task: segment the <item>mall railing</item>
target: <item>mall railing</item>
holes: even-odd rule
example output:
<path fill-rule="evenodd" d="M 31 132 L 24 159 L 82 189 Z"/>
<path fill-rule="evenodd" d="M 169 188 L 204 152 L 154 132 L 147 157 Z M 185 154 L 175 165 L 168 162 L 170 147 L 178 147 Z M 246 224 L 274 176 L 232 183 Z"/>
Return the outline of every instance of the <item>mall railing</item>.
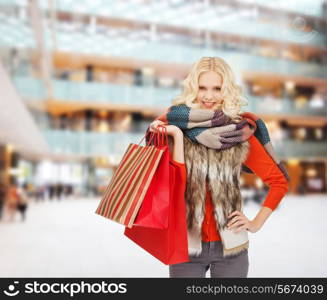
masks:
<path fill-rule="evenodd" d="M 44 134 L 51 148 L 55 153 L 62 154 L 74 154 L 94 156 L 106 156 L 110 154 L 119 154 L 123 155 L 130 143 L 138 144 L 144 135 L 144 133 L 137 134 L 133 134 L 125 132 L 113 132 L 107 133 L 89 132 L 85 131 L 81 132 L 75 132 L 68 130 L 45 130 Z M 278 155 L 282 159 L 295 158 L 326 157 L 327 141 L 307 141 L 284 140 L 280 141 L 272 141 Z M 144 145 L 144 141 L 143 139 L 142 145 Z"/>
<path fill-rule="evenodd" d="M 64 80 L 53 80 L 54 98 L 59 101 L 69 102 L 70 101 L 79 102 L 108 103 L 124 105 L 130 105 L 143 107 L 150 106 L 155 106 L 164 108 L 170 106 L 173 98 L 181 92 L 179 89 L 148 86 L 121 85 L 116 84 L 92 82 L 76 82 Z M 327 116 L 327 106 L 317 107 L 312 107 L 308 104 L 304 107 L 300 108 L 296 106 L 295 102 L 289 99 L 272 99 L 261 97 L 256 97 L 248 95 L 245 99 L 248 99 L 248 106 L 242 108 L 246 111 L 250 111 L 260 114 L 276 114 L 299 115 L 308 115 Z M 23 77 L 15 76 L 13 79 L 16 86 L 22 97 L 31 101 L 42 101 L 46 98 L 44 86 L 40 80 L 30 77 Z"/>
<path fill-rule="evenodd" d="M 187 27 L 194 30 L 207 30 L 226 33 L 249 36 L 266 39 L 268 34 L 269 39 L 276 40 L 321 46 L 325 46 L 325 39 L 323 34 L 317 30 L 306 32 L 300 29 L 304 26 L 289 26 L 287 22 L 292 21 L 286 19 L 283 24 L 278 18 L 275 23 L 260 20 L 260 18 L 251 18 L 242 16 L 242 10 L 237 10 L 234 6 L 233 13 L 237 15 L 231 20 L 230 18 L 217 18 L 212 9 L 205 11 L 197 10 L 198 14 L 192 16 L 193 12 L 191 11 L 186 14 L 182 21 L 178 15 L 167 17 L 167 14 L 174 13 L 176 7 L 155 6 L 138 2 L 133 2 L 124 4 L 114 1 L 92 2 L 92 4 L 87 1 L 80 1 L 77 7 L 75 1 L 57 1 L 56 8 L 58 12 L 74 13 L 88 14 L 92 16 L 120 18 L 142 22 L 165 24 Z M 17 1 L 1 0 L 0 5 L 11 6 L 17 6 Z M 48 9 L 48 1 L 41 1 L 41 7 Z M 313 7 L 312 3 L 309 7 Z M 133 12 L 132 16 L 129 12 Z"/>
<path fill-rule="evenodd" d="M 46 139 L 54 153 L 63 154 L 74 154 L 94 156 L 104 156 L 112 154 L 123 154 L 126 150 L 129 144 L 132 143 L 138 144 L 141 140 L 145 133 L 135 134 L 123 132 L 118 132 L 104 133 L 81 131 L 83 132 L 75 132 L 68 130 L 46 130 L 44 133 Z M 144 140 L 141 144 L 144 145 Z"/>
<path fill-rule="evenodd" d="M 206 56 L 216 56 L 223 57 L 232 67 L 238 73 L 244 71 L 258 71 L 288 75 L 327 78 L 327 68 L 318 63 L 303 62 L 293 61 L 276 57 L 267 57 L 250 52 L 240 52 L 240 50 L 225 50 L 203 46 L 195 46 L 183 44 L 176 42 L 166 42 L 160 41 L 156 42 L 144 39 L 133 40 L 119 36 L 108 37 L 104 35 L 96 34 L 91 35 L 87 33 L 79 32 L 62 32 L 58 31 L 56 34 L 57 39 L 56 51 L 60 51 L 101 55 L 106 55 L 132 58 L 144 60 L 144 59 L 164 62 L 189 64 L 196 61 L 201 57 Z M 34 37 L 29 27 L 20 20 L 16 19 L 14 24 L 7 23 L 5 17 L 0 17 L 0 46 L 4 48 L 15 48 L 19 49 L 28 48 L 35 48 Z M 46 41 L 50 49 L 52 49 L 49 36 Z"/>
<path fill-rule="evenodd" d="M 292 100 L 288 98 L 280 98 L 260 97 L 249 95 L 245 97 L 248 101 L 248 106 L 243 110 L 247 111 L 251 111 L 258 114 L 264 114 L 280 116 L 290 115 L 291 116 L 304 116 L 308 115 L 313 116 L 320 116 L 327 117 L 327 105 L 326 101 L 322 100 L 318 103 L 313 104 L 312 100 L 308 100 L 307 104 L 299 104 L 296 100 Z"/>
<path fill-rule="evenodd" d="M 326 159 L 327 155 L 327 141 L 307 141 L 287 140 L 283 140 L 279 142 L 273 142 L 274 145 L 278 154 L 281 159 L 299 158 L 321 158 Z"/>

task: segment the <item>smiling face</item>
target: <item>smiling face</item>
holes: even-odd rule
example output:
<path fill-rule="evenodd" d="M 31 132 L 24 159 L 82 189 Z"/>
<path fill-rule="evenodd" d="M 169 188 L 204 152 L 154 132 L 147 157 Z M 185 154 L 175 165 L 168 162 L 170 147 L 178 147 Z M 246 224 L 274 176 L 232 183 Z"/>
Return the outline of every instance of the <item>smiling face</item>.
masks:
<path fill-rule="evenodd" d="M 200 108 L 205 109 L 216 109 L 221 108 L 223 102 L 221 90 L 222 86 L 222 78 L 219 74 L 214 71 L 209 71 L 202 73 L 199 77 L 199 85 L 197 97 L 197 102 L 200 103 Z"/>

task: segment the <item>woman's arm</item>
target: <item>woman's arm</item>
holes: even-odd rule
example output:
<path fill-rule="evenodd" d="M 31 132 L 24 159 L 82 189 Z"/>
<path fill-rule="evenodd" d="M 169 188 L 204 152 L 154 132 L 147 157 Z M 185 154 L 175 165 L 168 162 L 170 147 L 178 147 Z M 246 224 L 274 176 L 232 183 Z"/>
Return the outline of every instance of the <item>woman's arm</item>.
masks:
<path fill-rule="evenodd" d="M 250 145 L 250 150 L 247 158 L 244 164 L 248 167 L 258 176 L 259 176 L 264 183 L 269 186 L 269 190 L 260 210 L 252 221 L 246 218 L 242 212 L 235 211 L 227 217 L 233 218 L 228 224 L 229 228 L 232 229 L 239 228 L 235 230 L 238 232 L 243 229 L 247 229 L 251 232 L 255 232 L 260 229 L 288 191 L 288 182 L 283 172 L 279 169 L 277 165 L 268 154 L 264 148 L 256 138 L 253 136 L 249 139 Z"/>
<path fill-rule="evenodd" d="M 268 207 L 264 206 L 262 206 L 260 210 L 252 221 L 252 222 L 253 227 L 249 229 L 252 229 L 252 232 L 255 232 L 259 230 L 263 225 L 271 214 L 272 213 L 272 209 Z"/>
<path fill-rule="evenodd" d="M 163 123 L 163 122 L 156 120 L 155 120 L 150 124 L 149 128 L 151 132 L 158 132 L 159 129 L 162 133 L 164 129 L 161 127 L 165 127 L 167 134 L 173 138 L 173 151 L 172 149 L 173 155 L 172 153 L 173 160 L 179 163 L 184 163 L 184 147 L 183 134 L 182 130 L 178 127 L 174 125 L 168 125 Z"/>
<path fill-rule="evenodd" d="M 174 141 L 173 148 L 173 154 L 172 156 L 174 161 L 178 162 L 179 163 L 185 163 L 184 156 L 184 144 L 183 137 L 183 133 L 178 127 L 178 130 L 174 131 L 174 132 L 172 135 Z"/>

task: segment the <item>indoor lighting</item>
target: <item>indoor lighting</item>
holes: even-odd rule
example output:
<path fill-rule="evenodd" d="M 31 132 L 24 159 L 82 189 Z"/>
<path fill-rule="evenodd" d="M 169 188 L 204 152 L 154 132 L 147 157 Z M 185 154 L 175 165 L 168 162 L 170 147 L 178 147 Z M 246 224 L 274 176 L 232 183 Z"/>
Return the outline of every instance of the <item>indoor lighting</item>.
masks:
<path fill-rule="evenodd" d="M 14 146 L 11 144 L 7 144 L 6 147 L 7 147 L 7 151 L 11 153 L 12 152 L 14 151 Z"/>
<path fill-rule="evenodd" d="M 289 159 L 287 162 L 288 165 L 291 166 L 297 166 L 299 164 L 299 160 L 295 159 Z"/>
<path fill-rule="evenodd" d="M 293 91 L 295 86 L 295 83 L 292 81 L 286 81 L 285 83 L 285 87 L 287 91 Z"/>
<path fill-rule="evenodd" d="M 255 182 L 256 186 L 260 189 L 263 187 L 263 183 L 261 179 L 260 178 L 256 178 Z"/>
<path fill-rule="evenodd" d="M 310 168 L 311 169 L 307 169 L 306 174 L 308 177 L 316 177 L 317 173 L 316 169 Z"/>

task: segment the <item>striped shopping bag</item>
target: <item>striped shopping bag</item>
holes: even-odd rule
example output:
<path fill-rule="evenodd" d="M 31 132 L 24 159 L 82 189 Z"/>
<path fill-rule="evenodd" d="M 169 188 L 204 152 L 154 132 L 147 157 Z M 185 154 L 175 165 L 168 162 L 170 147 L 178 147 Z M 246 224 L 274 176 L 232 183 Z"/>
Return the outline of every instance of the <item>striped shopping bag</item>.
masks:
<path fill-rule="evenodd" d="M 98 207 L 95 212 L 96 213 L 104 217 L 117 222 L 131 229 L 141 205 L 145 197 L 152 180 L 157 169 L 160 161 L 167 146 L 163 146 L 157 143 L 155 145 L 151 145 L 152 139 L 158 139 L 159 133 L 150 133 L 151 137 L 145 146 L 140 146 L 140 144 L 144 138 L 144 136 L 139 144 L 130 143 L 122 158 L 107 187 Z M 148 131 L 145 136 L 146 138 L 149 131 Z"/>

